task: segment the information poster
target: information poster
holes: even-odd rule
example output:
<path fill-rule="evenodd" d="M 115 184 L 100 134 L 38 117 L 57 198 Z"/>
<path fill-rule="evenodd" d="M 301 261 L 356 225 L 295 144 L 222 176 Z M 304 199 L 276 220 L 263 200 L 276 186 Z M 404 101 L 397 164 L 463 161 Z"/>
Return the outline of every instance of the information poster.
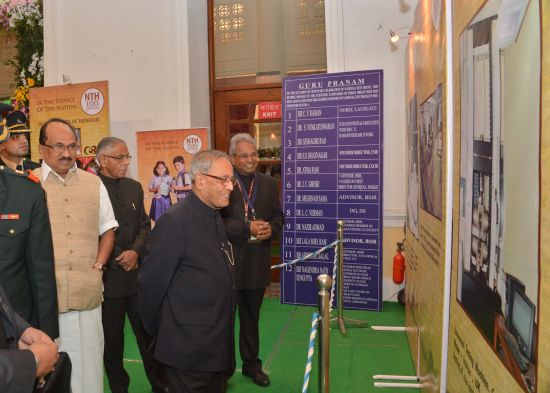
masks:
<path fill-rule="evenodd" d="M 173 185 L 190 185 L 190 178 L 184 174 L 189 172 L 192 159 L 195 154 L 201 151 L 209 149 L 208 137 L 206 128 L 163 130 L 149 131 L 140 131 L 136 133 L 137 143 L 138 172 L 139 180 L 145 192 L 144 201 L 146 212 L 156 221 L 167 208 L 179 200 L 177 191 Z M 153 214 L 151 207 L 155 200 L 156 210 Z M 175 165 L 179 161 L 183 166 Z"/>
<path fill-rule="evenodd" d="M 455 115 L 454 122 L 454 152 L 455 162 L 453 224 L 453 248 L 447 388 L 448 393 L 474 392 L 487 393 L 550 392 L 549 266 L 548 242 L 549 225 L 548 148 L 549 144 L 548 65 L 548 1 L 512 2 L 490 2 L 475 0 L 453 7 L 455 56 L 453 67 L 456 92 L 454 98 Z"/>
<path fill-rule="evenodd" d="M 31 89 L 29 97 L 31 140 L 31 152 L 33 161 L 38 161 L 39 156 L 37 148 L 40 128 L 44 122 L 53 117 L 61 118 L 70 122 L 76 130 L 78 142 L 81 148 L 78 154 L 81 162 L 87 162 L 95 155 L 97 144 L 102 138 L 110 135 L 109 101 L 108 96 L 108 81 L 103 81 L 44 87 Z"/>
<path fill-rule="evenodd" d="M 282 243 L 282 254 L 285 262 L 305 256 L 337 240 L 337 220 L 344 220 L 344 307 L 353 309 L 382 310 L 382 161 L 383 121 L 383 70 L 375 70 L 285 78 L 283 89 L 283 205 L 285 221 Z M 334 262 L 334 247 L 316 257 L 286 268 L 282 273 L 281 303 L 311 305 L 317 304 L 316 276 L 324 273 L 332 275 Z"/>

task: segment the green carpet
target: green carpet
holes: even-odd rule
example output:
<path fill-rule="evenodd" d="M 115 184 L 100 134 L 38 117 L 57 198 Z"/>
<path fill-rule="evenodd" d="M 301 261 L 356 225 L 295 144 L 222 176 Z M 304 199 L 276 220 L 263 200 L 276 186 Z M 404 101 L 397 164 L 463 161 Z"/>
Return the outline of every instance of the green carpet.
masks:
<path fill-rule="evenodd" d="M 301 392 L 311 323 L 311 314 L 316 309 L 312 307 L 280 305 L 278 298 L 266 298 L 263 305 L 260 325 L 261 345 L 260 356 L 264 363 L 264 370 L 270 375 L 271 386 L 267 388 L 258 387 L 240 373 L 241 361 L 237 352 L 237 371 L 228 384 L 227 393 L 271 392 L 276 393 L 294 393 Z M 405 390 L 396 388 L 375 388 L 372 379 L 373 374 L 391 374 L 414 375 L 415 371 L 405 334 L 401 332 L 383 332 L 366 329 L 350 329 L 344 338 L 337 329 L 331 329 L 330 368 L 330 390 L 337 393 L 344 392 L 356 393 L 363 392 L 397 393 Z M 126 324 L 125 366 L 131 377 L 129 393 L 150 393 L 151 389 L 145 376 L 136 343 L 129 323 Z M 402 326 L 404 322 L 404 308 L 397 303 L 385 302 L 383 312 L 345 311 L 344 317 L 368 321 L 370 325 L 383 325 Z M 315 356 L 309 387 L 309 393 L 317 392 L 317 356 Z M 107 381 L 105 379 L 105 392 L 110 392 Z M 419 392 L 414 389 L 406 389 L 407 392 Z M 236 335 L 238 338 L 238 325 Z"/>

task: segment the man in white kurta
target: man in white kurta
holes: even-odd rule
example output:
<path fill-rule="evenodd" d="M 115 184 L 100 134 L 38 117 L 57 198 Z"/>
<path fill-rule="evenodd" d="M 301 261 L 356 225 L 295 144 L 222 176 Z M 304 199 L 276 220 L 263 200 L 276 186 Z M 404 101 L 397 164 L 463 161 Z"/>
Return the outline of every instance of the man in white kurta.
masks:
<path fill-rule="evenodd" d="M 41 126 L 39 141 L 39 150 L 43 158 L 42 167 L 35 170 L 46 192 L 53 237 L 56 281 L 58 296 L 59 322 L 60 337 L 58 342 L 60 351 L 67 351 L 72 361 L 71 389 L 73 393 L 103 393 L 103 335 L 101 317 L 101 307 L 103 287 L 102 279 L 103 269 L 111 253 L 115 240 L 114 230 L 118 227 L 107 191 L 98 177 L 76 168 L 76 154 L 79 148 L 74 130 L 69 123 L 61 119 L 50 119 Z"/>

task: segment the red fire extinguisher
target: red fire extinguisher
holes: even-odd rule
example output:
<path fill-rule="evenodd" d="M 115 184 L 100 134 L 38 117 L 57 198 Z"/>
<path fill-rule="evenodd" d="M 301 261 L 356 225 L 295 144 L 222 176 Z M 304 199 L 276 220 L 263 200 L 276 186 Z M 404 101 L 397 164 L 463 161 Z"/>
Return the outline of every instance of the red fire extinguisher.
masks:
<path fill-rule="evenodd" d="M 400 284 L 404 281 L 405 265 L 405 259 L 401 252 L 403 251 L 403 242 L 397 242 L 397 253 L 393 259 L 393 280 L 396 284 Z"/>

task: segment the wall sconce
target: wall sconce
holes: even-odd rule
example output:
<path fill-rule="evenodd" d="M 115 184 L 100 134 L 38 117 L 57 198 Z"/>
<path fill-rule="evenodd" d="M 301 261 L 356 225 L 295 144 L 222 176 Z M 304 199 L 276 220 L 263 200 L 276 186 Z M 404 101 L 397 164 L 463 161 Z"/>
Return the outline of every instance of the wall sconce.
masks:
<path fill-rule="evenodd" d="M 397 43 L 399 41 L 400 37 L 400 36 L 393 31 L 391 30 L 389 30 L 390 36 L 390 41 L 393 43 Z"/>
<path fill-rule="evenodd" d="M 408 29 L 408 27 L 402 27 L 400 28 L 395 30 L 389 29 L 390 38 L 389 40 L 392 44 L 396 44 L 400 39 L 401 38 L 398 34 L 397 32 L 401 30 Z M 408 36 L 410 33 L 410 31 L 408 31 L 407 34 Z"/>

